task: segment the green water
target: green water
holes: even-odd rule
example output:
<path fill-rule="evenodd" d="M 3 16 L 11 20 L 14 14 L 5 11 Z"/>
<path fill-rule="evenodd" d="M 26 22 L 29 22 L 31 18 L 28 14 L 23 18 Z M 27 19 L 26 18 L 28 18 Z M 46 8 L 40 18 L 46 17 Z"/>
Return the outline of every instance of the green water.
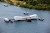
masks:
<path fill-rule="evenodd" d="M 9 3 L 8 6 L 9 7 L 6 7 L 3 5 L 8 3 L 4 3 L 0 2 L 0 33 L 50 33 L 50 11 L 44 11 L 40 10 L 42 11 L 37 10 L 33 10 L 22 8 L 10 5 Z M 27 15 L 25 15 L 22 13 L 26 11 L 29 12 L 29 15 L 35 14 L 36 14 L 40 17 L 44 18 L 44 21 L 34 20 L 31 21 L 33 22 L 20 21 L 19 21 L 12 23 L 8 23 L 4 22 L 4 19 L 3 19 L 4 17 L 8 18 L 13 19 L 14 16 L 29 16 Z M 3 18 L 1 18 L 2 16 Z"/>

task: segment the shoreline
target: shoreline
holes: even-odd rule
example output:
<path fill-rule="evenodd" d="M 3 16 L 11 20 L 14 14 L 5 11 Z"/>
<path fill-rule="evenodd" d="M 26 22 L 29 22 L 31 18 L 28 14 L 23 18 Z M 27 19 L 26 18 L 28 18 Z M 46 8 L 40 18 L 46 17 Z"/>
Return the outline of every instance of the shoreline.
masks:
<path fill-rule="evenodd" d="M 21 6 L 15 5 L 13 3 L 13 5 L 8 2 L 3 1 L 5 2 L 3 3 L 7 3 L 13 6 L 15 6 L 19 7 Z M 45 9 L 47 10 L 42 9 L 44 10 L 42 11 L 50 11 L 50 10 Z M 31 8 L 22 7 L 20 8 L 24 8 L 29 9 Z M 30 9 L 32 10 L 40 10 L 38 9 Z M 42 10 L 41 8 L 40 12 Z M 1 2 L 2 2 L 2 1 L 1 0 Z"/>

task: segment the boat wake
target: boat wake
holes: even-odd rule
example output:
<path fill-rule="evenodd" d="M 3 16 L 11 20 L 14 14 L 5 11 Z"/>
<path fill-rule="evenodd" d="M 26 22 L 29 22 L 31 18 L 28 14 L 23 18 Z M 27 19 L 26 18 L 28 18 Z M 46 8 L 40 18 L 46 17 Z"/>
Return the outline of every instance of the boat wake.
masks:
<path fill-rule="evenodd" d="M 4 19 L 6 17 L 0 17 L 0 19 Z"/>

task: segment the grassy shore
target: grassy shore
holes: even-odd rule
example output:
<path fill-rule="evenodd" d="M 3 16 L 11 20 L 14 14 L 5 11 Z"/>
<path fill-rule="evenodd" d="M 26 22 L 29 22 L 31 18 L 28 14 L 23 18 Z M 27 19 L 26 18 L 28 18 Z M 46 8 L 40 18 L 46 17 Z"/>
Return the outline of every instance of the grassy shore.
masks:
<path fill-rule="evenodd" d="M 26 2 L 22 1 L 10 0 L 5 0 L 2 2 L 5 2 L 15 6 L 26 8 L 32 9 L 41 10 L 50 10 L 50 4 L 49 6 L 46 4 L 39 4 L 34 6 L 32 5 L 26 4 Z"/>
<path fill-rule="evenodd" d="M 20 6 L 21 2 L 23 5 L 27 3 L 22 1 L 10 0 L 4 0 L 4 2 L 9 3 L 12 5 L 19 6 Z"/>

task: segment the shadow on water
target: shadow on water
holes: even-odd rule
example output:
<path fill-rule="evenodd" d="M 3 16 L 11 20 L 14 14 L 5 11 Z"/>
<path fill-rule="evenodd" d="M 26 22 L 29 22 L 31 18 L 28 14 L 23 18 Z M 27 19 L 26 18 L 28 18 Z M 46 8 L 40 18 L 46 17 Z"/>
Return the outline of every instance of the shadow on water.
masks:
<path fill-rule="evenodd" d="M 14 23 L 18 23 L 27 22 L 26 20 L 24 21 L 14 21 Z M 27 23 L 36 23 L 38 21 L 36 20 L 30 20 L 32 21 Z"/>
<path fill-rule="evenodd" d="M 37 20 L 32 20 L 32 23 L 37 23 Z"/>
<path fill-rule="evenodd" d="M 14 21 L 14 23 L 17 23 L 24 22 L 26 21 Z"/>

